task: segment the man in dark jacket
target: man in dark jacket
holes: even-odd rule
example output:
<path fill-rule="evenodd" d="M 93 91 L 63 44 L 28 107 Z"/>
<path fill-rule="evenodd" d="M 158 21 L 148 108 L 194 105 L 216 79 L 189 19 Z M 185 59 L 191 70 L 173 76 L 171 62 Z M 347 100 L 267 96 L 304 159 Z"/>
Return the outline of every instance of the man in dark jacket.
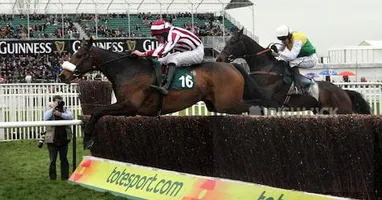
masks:
<path fill-rule="evenodd" d="M 67 157 L 68 145 L 72 137 L 72 132 L 70 126 L 52 126 L 46 128 L 45 142 L 46 142 L 48 147 L 50 160 L 49 174 L 50 180 L 56 180 L 56 163 L 57 155 L 60 154 L 61 174 L 61 180 L 67 180 L 69 177 L 69 163 Z M 70 109 L 64 106 L 64 102 L 62 97 L 58 95 L 53 97 L 54 102 L 51 104 L 49 109 L 45 112 L 44 119 L 47 120 L 73 120 L 73 115 Z"/>

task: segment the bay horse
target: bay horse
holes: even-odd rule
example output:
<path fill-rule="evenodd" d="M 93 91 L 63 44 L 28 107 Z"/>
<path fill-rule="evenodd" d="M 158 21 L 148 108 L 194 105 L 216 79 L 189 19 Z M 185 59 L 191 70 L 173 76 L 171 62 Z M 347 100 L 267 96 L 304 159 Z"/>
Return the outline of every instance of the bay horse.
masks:
<path fill-rule="evenodd" d="M 300 79 L 305 86 L 304 89 L 306 93 L 302 95 L 289 95 L 288 92 L 293 89 L 293 79 L 291 75 L 289 63 L 283 60 L 276 59 L 272 52 L 272 46 L 267 48 L 263 48 L 255 41 L 243 33 L 243 28 L 230 38 L 221 52 L 215 59 L 219 62 L 232 62 L 234 59 L 241 58 L 245 59 L 250 69 L 249 75 L 256 84 L 268 92 L 269 96 L 265 97 L 269 100 L 276 101 L 278 105 L 272 108 L 276 109 L 285 108 L 285 111 L 298 110 L 311 110 L 315 114 L 351 114 L 355 113 L 362 114 L 371 114 L 371 110 L 370 106 L 360 93 L 350 90 L 344 90 L 330 82 L 324 81 L 316 81 L 300 75 Z"/>
<path fill-rule="evenodd" d="M 247 73 L 242 66 L 221 62 L 203 62 L 197 65 L 178 68 L 167 96 L 163 96 L 149 86 L 159 84 L 158 73 L 156 68 L 154 67 L 155 59 L 138 58 L 130 54 L 118 53 L 96 47 L 93 44 L 93 37 L 87 43 L 85 39 L 82 40 L 81 45 L 77 52 L 67 61 L 63 63 L 63 68 L 59 76 L 62 82 L 68 83 L 90 71 L 96 70 L 102 72 L 112 84 L 117 101 L 116 103 L 103 107 L 99 108 L 91 114 L 89 121 L 84 129 L 84 149 L 89 149 L 93 144 L 93 128 L 98 119 L 106 115 L 116 115 L 133 116 L 137 115 L 146 116 L 157 116 L 179 111 L 189 107 L 200 101 L 204 102 L 210 112 L 215 112 L 231 114 L 242 114 L 249 111 L 251 105 L 244 102 L 243 99 L 261 99 L 261 93 L 251 81 Z M 178 85 L 178 89 L 174 89 L 175 85 Z M 161 112 L 158 115 L 158 108 Z M 177 72 L 181 75 L 177 77 Z"/>

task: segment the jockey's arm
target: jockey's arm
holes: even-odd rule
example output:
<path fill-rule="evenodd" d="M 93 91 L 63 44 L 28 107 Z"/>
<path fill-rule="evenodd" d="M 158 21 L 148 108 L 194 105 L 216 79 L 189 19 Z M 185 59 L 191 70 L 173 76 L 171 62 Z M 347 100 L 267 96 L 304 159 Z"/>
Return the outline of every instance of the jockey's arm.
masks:
<path fill-rule="evenodd" d="M 296 59 L 301 50 L 302 46 L 302 41 L 300 40 L 295 40 L 293 43 L 292 49 L 290 51 L 287 49 L 284 51 L 280 52 L 280 57 L 281 57 L 285 60 L 290 61 Z"/>
<path fill-rule="evenodd" d="M 164 45 L 162 45 L 158 47 L 155 49 L 151 50 L 147 52 L 146 51 L 146 56 L 158 56 L 158 57 L 163 55 L 167 53 L 172 50 L 178 41 L 179 41 L 180 37 L 179 35 L 176 35 L 173 33 L 174 34 L 173 39 L 165 42 Z"/>
<path fill-rule="evenodd" d="M 278 52 L 281 52 L 285 50 L 286 46 L 282 44 L 283 45 L 275 45 L 277 48 Z"/>

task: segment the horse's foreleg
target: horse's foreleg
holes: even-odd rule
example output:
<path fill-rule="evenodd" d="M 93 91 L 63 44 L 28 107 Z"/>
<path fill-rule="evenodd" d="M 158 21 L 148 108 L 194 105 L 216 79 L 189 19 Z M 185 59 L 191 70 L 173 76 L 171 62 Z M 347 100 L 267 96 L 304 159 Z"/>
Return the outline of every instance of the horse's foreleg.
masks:
<path fill-rule="evenodd" d="M 88 149 L 92 146 L 94 141 L 94 137 L 93 133 L 96 122 L 102 117 L 106 115 L 119 115 L 132 116 L 136 115 L 137 109 L 128 101 L 125 101 L 113 104 L 112 104 L 108 106 L 98 108 L 91 116 L 84 130 L 84 149 Z"/>

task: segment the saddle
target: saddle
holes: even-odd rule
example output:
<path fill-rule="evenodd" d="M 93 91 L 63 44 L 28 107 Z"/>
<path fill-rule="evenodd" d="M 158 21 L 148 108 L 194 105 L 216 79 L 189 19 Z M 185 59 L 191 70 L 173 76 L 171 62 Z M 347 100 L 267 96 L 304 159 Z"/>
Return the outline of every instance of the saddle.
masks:
<path fill-rule="evenodd" d="M 174 77 L 171 82 L 169 89 L 172 90 L 189 90 L 194 88 L 195 84 L 196 84 L 195 79 L 193 72 L 192 72 L 195 66 L 202 64 L 201 62 L 200 64 L 196 64 L 188 66 L 177 67 L 175 72 Z M 167 65 L 163 65 L 158 61 L 154 59 L 151 59 L 154 68 L 156 73 L 157 81 L 156 85 L 161 86 L 165 85 L 164 84 L 167 79 L 167 75 L 168 69 Z"/>
<path fill-rule="evenodd" d="M 291 88 L 294 88 L 294 78 L 292 70 L 288 62 L 285 62 L 283 77 L 283 81 L 287 84 L 291 86 Z M 314 84 L 315 83 L 314 79 L 304 76 L 301 74 L 300 73 L 298 77 L 301 83 L 302 89 L 303 89 L 306 94 Z"/>

